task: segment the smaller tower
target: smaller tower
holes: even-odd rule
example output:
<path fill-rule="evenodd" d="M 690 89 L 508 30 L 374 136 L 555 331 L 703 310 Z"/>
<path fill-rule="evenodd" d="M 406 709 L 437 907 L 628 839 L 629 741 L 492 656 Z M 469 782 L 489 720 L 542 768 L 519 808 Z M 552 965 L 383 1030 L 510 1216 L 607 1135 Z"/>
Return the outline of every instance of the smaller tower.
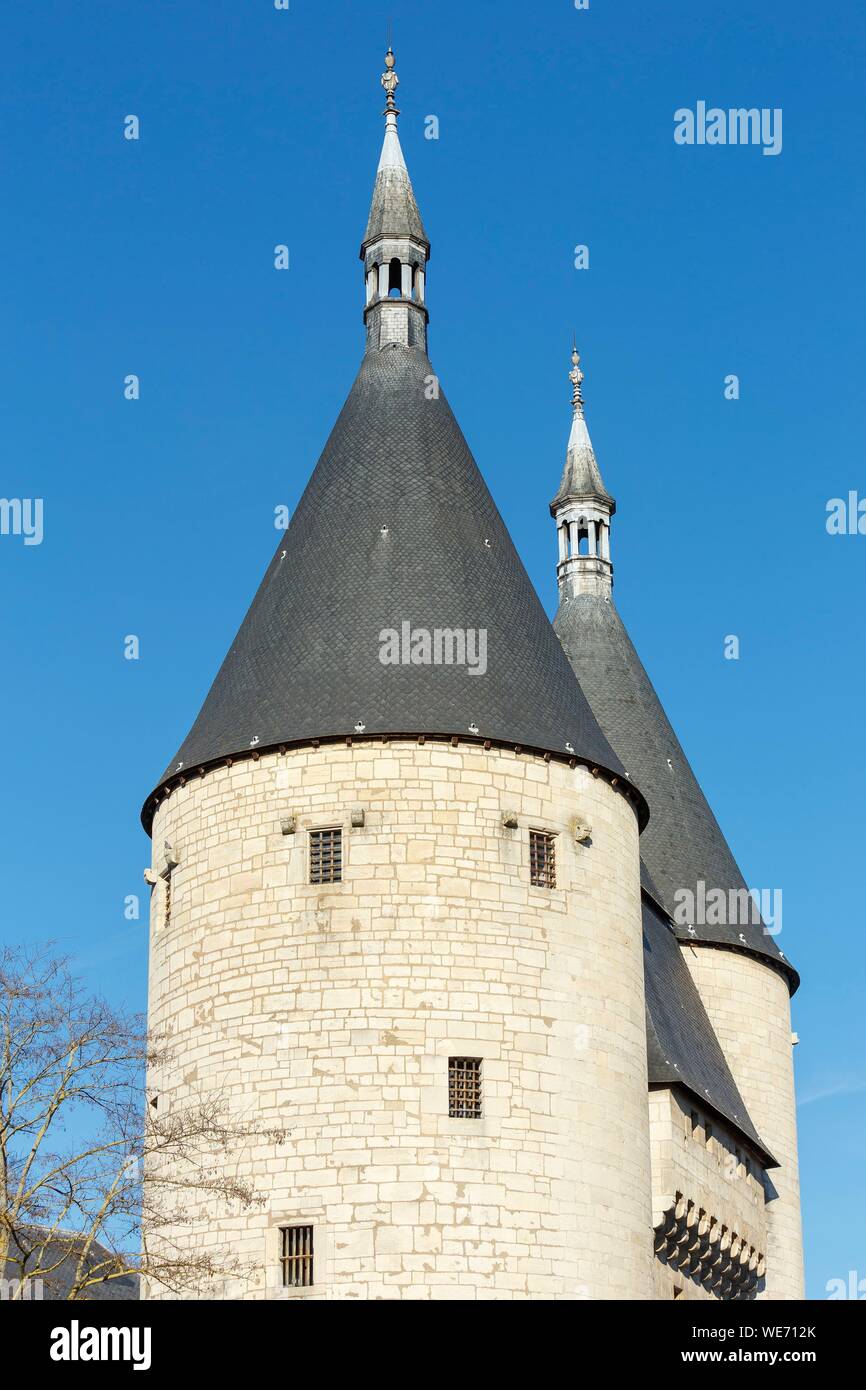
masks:
<path fill-rule="evenodd" d="M 376 349 L 391 343 L 427 350 L 427 312 L 425 304 L 426 265 L 430 255 L 430 246 L 414 194 L 398 136 L 395 94 L 399 83 L 393 51 L 389 46 L 381 81 L 386 96 L 384 141 L 366 230 L 360 253 L 364 266 L 366 289 L 365 318 L 368 348 Z"/>
<path fill-rule="evenodd" d="M 568 376 L 572 384 L 572 422 L 566 461 L 558 491 L 550 505 L 550 511 L 556 522 L 559 545 L 559 559 L 557 569 L 560 599 L 586 594 L 609 597 L 612 590 L 612 565 L 610 555 L 610 521 L 616 509 L 615 500 L 604 487 L 585 420 L 582 390 L 583 372 L 580 366 L 580 356 L 575 345 L 572 352 L 572 368 Z"/>
<path fill-rule="evenodd" d="M 642 866 L 654 889 L 648 896 L 663 908 L 680 942 L 684 959 L 740 1100 L 728 1112 L 745 1136 L 738 1108 L 746 1108 L 753 1133 L 777 1162 L 766 1177 L 766 1270 L 763 1299 L 803 1298 L 803 1258 L 798 1169 L 796 1115 L 789 994 L 798 986 L 798 975 L 759 916 L 751 894 L 613 601 L 609 527 L 616 505 L 604 487 L 584 419 L 579 355 L 572 355 L 573 422 L 561 484 L 550 509 L 559 531 L 558 574 L 560 605 L 553 625 L 602 731 L 649 802 L 651 814 L 640 840 Z M 708 1055 L 688 1041 L 690 1056 Z M 646 977 L 659 968 L 659 950 Z M 680 1010 L 685 993 L 681 987 L 676 995 Z M 743 794 L 748 796 L 751 784 L 746 774 Z M 683 905 L 693 906 L 684 920 Z M 717 1211 L 725 1205 L 714 1196 Z"/>

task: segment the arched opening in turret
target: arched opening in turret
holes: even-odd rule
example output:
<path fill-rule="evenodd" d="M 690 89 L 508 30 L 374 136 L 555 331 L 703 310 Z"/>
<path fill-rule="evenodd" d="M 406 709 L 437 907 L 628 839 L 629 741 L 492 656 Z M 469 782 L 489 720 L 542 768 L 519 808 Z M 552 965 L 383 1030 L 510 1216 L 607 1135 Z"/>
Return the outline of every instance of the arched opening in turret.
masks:
<path fill-rule="evenodd" d="M 577 554 L 581 556 L 589 556 L 590 552 L 588 525 L 585 518 L 581 518 L 578 523 L 577 542 Z"/>
<path fill-rule="evenodd" d="M 395 258 L 390 261 L 389 270 L 389 274 L 388 293 L 389 297 L 395 297 L 400 298 L 402 295 L 402 267 L 399 258 Z"/>

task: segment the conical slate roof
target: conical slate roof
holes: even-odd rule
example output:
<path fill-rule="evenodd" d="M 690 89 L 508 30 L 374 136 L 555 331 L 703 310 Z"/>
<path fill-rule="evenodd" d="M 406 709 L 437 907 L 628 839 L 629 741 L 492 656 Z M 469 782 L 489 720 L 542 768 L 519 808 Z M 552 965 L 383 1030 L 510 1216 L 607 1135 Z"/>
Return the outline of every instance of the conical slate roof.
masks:
<path fill-rule="evenodd" d="M 652 816 L 641 837 L 641 854 L 663 906 L 682 941 L 694 940 L 747 949 L 782 966 L 795 988 L 799 978 L 760 921 L 745 920 L 742 908 L 730 895 L 748 888 L 611 598 L 592 594 L 564 596 L 553 625 L 604 733 L 649 801 Z M 688 921 L 677 920 L 677 890 L 693 892 L 698 906 L 703 885 L 704 898 L 719 888 L 726 896 L 725 921 L 715 922 L 712 904 Z"/>
<path fill-rule="evenodd" d="M 622 777 L 624 770 L 599 728 L 443 394 L 437 391 L 429 358 L 418 348 L 390 345 L 368 353 L 303 496 L 196 721 L 163 777 L 257 748 L 336 736 L 388 734 L 460 735 L 580 757 Z M 469 665 L 382 664 L 382 632 L 410 629 L 460 629 L 486 632 L 486 670 L 471 675 Z"/>
<path fill-rule="evenodd" d="M 612 516 L 616 509 L 614 500 L 605 488 L 583 413 L 574 415 L 563 472 L 558 490 L 550 505 L 551 514 L 555 515 L 557 508 L 568 502 L 596 498 L 609 504 Z"/>
<path fill-rule="evenodd" d="M 396 116 L 388 119 L 382 152 L 376 178 L 363 247 L 380 236 L 397 237 L 409 237 L 430 247 L 401 148 L 396 127 Z"/>

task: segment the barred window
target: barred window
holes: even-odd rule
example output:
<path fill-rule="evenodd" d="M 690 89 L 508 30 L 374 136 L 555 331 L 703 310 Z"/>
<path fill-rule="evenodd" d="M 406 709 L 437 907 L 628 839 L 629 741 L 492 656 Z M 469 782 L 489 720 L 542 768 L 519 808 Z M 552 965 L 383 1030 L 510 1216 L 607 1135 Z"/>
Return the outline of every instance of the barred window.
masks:
<path fill-rule="evenodd" d="M 338 827 L 329 829 L 311 830 L 309 834 L 310 860 L 310 884 L 339 883 L 342 877 L 342 832 Z"/>
<path fill-rule="evenodd" d="M 482 1114 L 482 1058 L 451 1057 L 449 1061 L 449 1118 L 480 1118 Z"/>
<path fill-rule="evenodd" d="M 556 884 L 555 859 L 555 836 L 551 833 L 539 831 L 530 831 L 530 878 L 532 885 L 547 888 L 554 888 Z"/>
<path fill-rule="evenodd" d="M 164 913 L 163 920 L 165 928 L 170 925 L 172 904 L 172 884 L 171 875 L 169 872 L 164 879 Z"/>
<path fill-rule="evenodd" d="M 280 1227 L 280 1258 L 282 1285 L 290 1288 L 311 1287 L 314 1282 L 314 1227 L 308 1226 Z"/>

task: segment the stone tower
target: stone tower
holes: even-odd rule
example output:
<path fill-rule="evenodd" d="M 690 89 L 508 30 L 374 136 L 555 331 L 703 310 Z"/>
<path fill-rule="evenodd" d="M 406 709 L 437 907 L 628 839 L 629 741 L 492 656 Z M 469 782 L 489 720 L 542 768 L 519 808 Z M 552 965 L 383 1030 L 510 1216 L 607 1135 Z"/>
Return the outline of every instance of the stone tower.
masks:
<path fill-rule="evenodd" d="M 248 1273 L 229 1293 L 244 1298 L 651 1298 L 653 1284 L 647 1058 L 638 839 L 648 808 L 599 729 L 467 446 L 427 356 L 427 241 L 398 140 L 393 54 L 387 54 L 385 138 L 364 243 L 366 350 L 357 377 L 295 513 L 193 727 L 142 812 L 155 844 L 149 1023 L 172 1039 L 172 1062 L 150 1078 L 160 1107 L 178 1107 L 218 1089 L 238 1111 L 289 1138 L 224 1157 L 264 1198 L 263 1208 L 237 1216 L 214 1209 L 173 1234 L 178 1245 L 243 1259 Z"/>
<path fill-rule="evenodd" d="M 729 930 L 676 924 L 675 889 L 702 873 L 712 884 L 742 881 L 611 604 L 610 527 L 615 504 L 603 485 L 584 420 L 579 357 L 572 358 L 573 418 L 565 474 L 553 508 L 559 530 L 561 609 L 553 631 L 445 398 L 427 353 L 429 244 L 400 147 L 394 57 L 386 55 L 384 142 L 362 247 L 366 349 L 353 387 L 192 729 L 144 805 L 143 822 L 153 838 L 149 1021 L 171 1043 L 170 1058 L 150 1075 L 151 1099 L 167 1114 L 216 1095 L 263 1137 L 214 1161 L 253 1186 L 262 1204 L 239 1214 L 214 1203 L 168 1234 L 174 1246 L 242 1264 L 237 1276 L 200 1294 L 240 1298 L 547 1299 L 751 1298 L 775 1288 L 795 1296 L 799 1232 L 786 990 L 794 974 L 759 925 L 732 939 Z"/>
<path fill-rule="evenodd" d="M 680 940 L 680 949 L 751 1121 L 774 1160 L 765 1163 L 763 1213 L 766 1224 L 766 1272 L 759 1285 L 761 1297 L 803 1298 L 803 1266 L 789 996 L 799 980 L 761 916 L 613 603 L 610 527 L 616 504 L 604 485 L 585 421 L 580 358 L 573 352 L 572 427 L 560 486 L 550 508 L 558 532 L 559 556 L 557 570 L 560 600 L 554 626 L 601 728 L 650 803 L 651 818 L 641 839 L 643 881 Z"/>

